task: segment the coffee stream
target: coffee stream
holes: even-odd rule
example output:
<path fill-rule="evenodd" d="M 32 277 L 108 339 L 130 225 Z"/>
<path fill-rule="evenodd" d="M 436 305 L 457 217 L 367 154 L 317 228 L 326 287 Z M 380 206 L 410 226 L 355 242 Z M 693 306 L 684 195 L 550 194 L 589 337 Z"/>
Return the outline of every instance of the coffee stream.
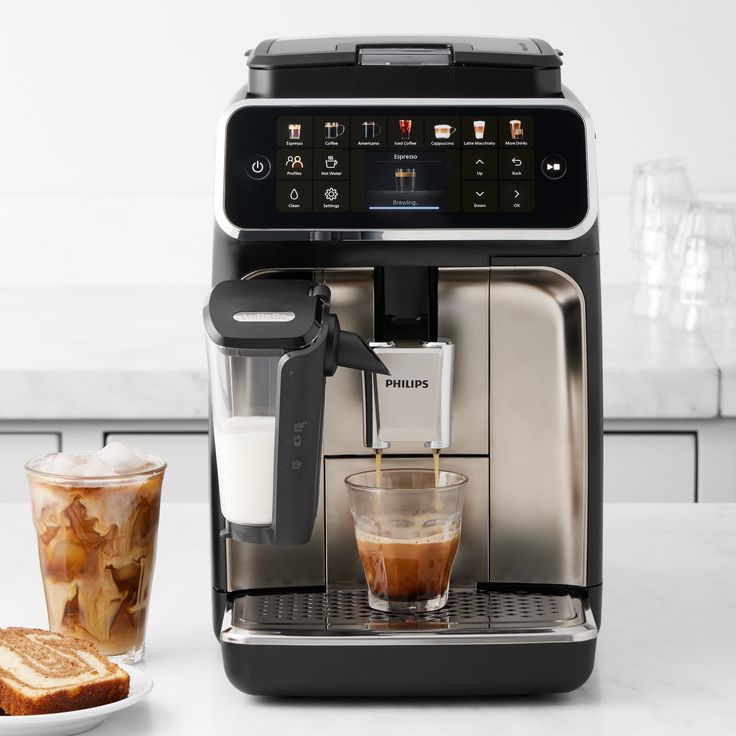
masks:
<path fill-rule="evenodd" d="M 375 449 L 375 462 L 376 484 L 377 487 L 381 487 L 381 470 L 383 449 Z M 440 448 L 433 448 L 432 450 L 434 467 L 434 474 L 435 486 L 439 487 L 440 458 Z"/>

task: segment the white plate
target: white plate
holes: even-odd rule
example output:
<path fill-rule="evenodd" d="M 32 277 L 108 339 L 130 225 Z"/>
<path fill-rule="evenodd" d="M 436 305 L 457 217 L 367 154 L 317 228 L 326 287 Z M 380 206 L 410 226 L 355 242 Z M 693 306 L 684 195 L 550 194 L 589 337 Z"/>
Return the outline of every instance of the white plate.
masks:
<path fill-rule="evenodd" d="M 142 670 L 125 665 L 119 665 L 130 674 L 130 691 L 128 697 L 123 700 L 91 708 L 52 714 L 20 716 L 12 716 L 0 715 L 0 736 L 69 736 L 87 731 L 97 726 L 113 713 L 133 706 L 149 693 L 154 685 L 149 675 Z"/>

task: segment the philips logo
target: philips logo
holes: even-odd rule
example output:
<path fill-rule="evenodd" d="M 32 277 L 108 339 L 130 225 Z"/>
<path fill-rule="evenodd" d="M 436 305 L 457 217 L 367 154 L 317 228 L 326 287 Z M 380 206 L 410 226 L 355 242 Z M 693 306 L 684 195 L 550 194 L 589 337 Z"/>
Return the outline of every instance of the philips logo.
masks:
<path fill-rule="evenodd" d="M 385 384 L 386 388 L 429 388 L 429 381 L 425 379 L 385 379 Z"/>
<path fill-rule="evenodd" d="M 240 322 L 289 322 L 295 319 L 295 313 L 290 311 L 284 312 L 254 312 L 242 311 L 233 314 L 233 320 Z"/>

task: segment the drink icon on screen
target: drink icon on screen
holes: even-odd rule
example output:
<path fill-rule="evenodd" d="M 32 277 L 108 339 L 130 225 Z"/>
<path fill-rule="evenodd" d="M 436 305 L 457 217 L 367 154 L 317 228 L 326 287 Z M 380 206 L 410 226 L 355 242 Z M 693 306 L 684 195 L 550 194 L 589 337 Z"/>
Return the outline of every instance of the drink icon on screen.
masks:
<path fill-rule="evenodd" d="M 301 128 L 302 128 L 301 124 L 295 123 L 297 124 L 288 124 L 288 134 L 289 140 L 301 140 Z"/>
<path fill-rule="evenodd" d="M 324 163 L 325 168 L 329 169 L 333 169 L 338 165 L 338 160 L 331 154 L 325 158 Z"/>
<path fill-rule="evenodd" d="M 381 132 L 381 128 L 380 124 L 374 121 L 363 121 L 361 124 L 361 131 L 363 139 L 371 140 L 375 139 L 379 136 Z"/>
<path fill-rule="evenodd" d="M 456 132 L 456 128 L 455 128 L 448 124 L 438 124 L 434 126 L 435 139 L 441 140 L 448 139 Z"/>
<path fill-rule="evenodd" d="M 412 119 L 400 119 L 399 122 L 400 131 L 402 140 L 409 140 L 411 137 Z"/>
<path fill-rule="evenodd" d="M 413 168 L 395 168 L 395 184 L 397 192 L 414 192 L 416 185 L 416 170 Z"/>
<path fill-rule="evenodd" d="M 335 140 L 340 136 L 344 134 L 346 128 L 343 124 L 336 122 L 325 122 L 324 125 L 325 135 L 325 139 L 330 140 Z"/>
<path fill-rule="evenodd" d="M 513 119 L 509 121 L 510 136 L 512 140 L 522 140 L 524 135 L 524 131 L 522 127 L 521 121 L 517 119 Z"/>
<path fill-rule="evenodd" d="M 474 120 L 473 124 L 475 139 L 478 140 L 483 140 L 485 131 L 485 120 Z"/>

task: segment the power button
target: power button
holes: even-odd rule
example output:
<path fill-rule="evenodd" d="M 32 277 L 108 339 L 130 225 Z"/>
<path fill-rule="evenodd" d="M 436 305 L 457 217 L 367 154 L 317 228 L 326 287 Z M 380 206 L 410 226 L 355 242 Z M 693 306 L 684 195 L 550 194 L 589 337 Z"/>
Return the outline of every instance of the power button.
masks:
<path fill-rule="evenodd" d="M 252 180 L 261 180 L 266 178 L 270 174 L 271 168 L 271 164 L 268 158 L 262 155 L 256 155 L 249 158 L 246 163 L 246 173 Z"/>

